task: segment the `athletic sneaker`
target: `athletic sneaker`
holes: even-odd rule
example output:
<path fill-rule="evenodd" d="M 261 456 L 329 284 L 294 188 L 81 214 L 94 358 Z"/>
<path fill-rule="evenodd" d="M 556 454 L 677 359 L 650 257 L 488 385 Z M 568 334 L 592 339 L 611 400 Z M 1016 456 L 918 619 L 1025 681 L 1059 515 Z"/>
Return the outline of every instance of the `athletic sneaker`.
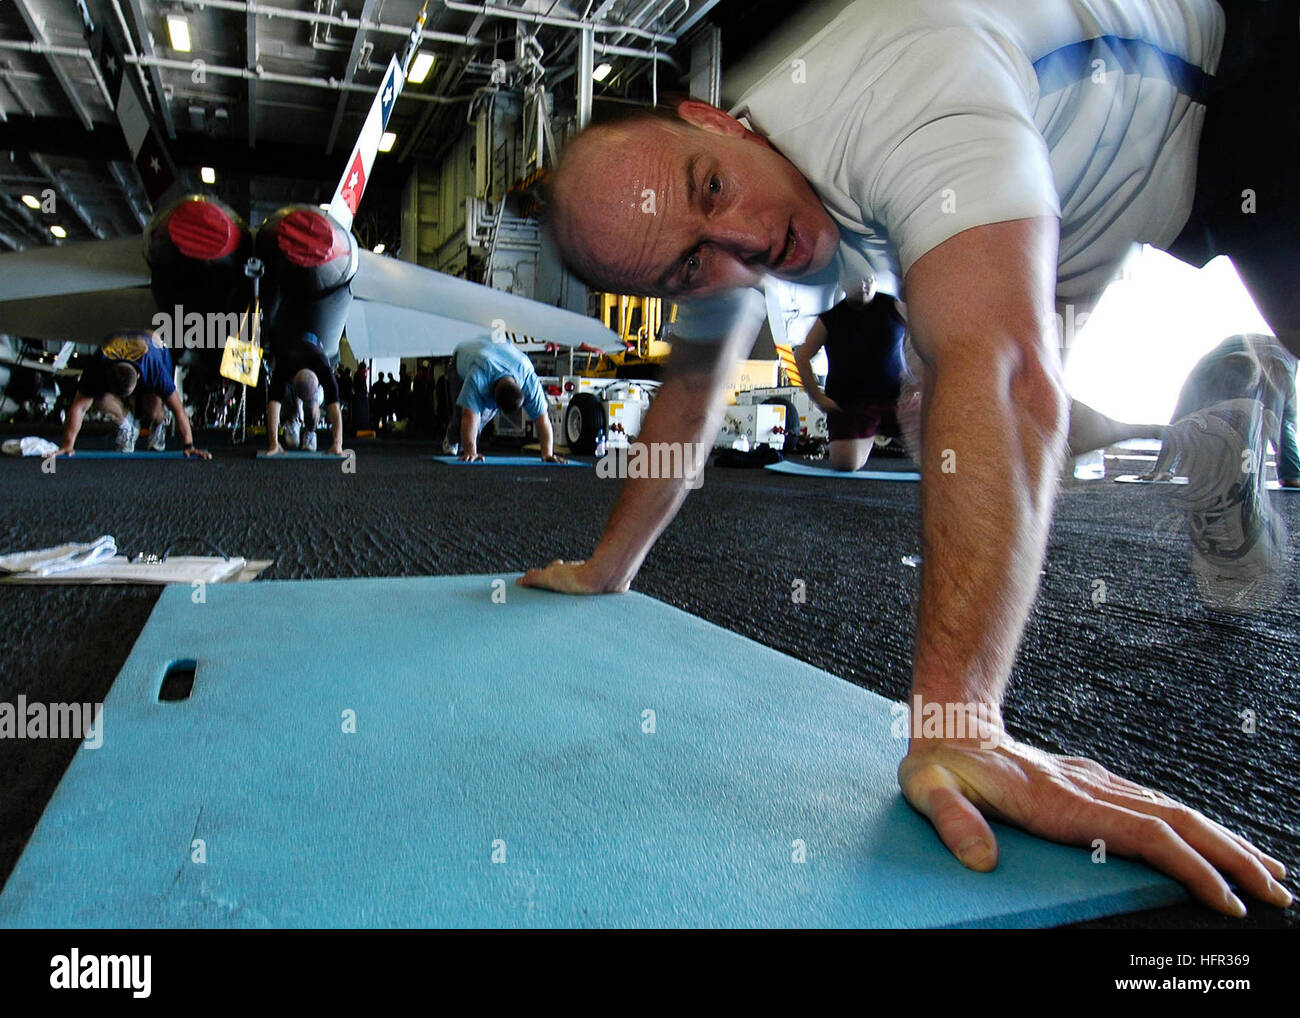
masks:
<path fill-rule="evenodd" d="M 448 455 L 455 456 L 459 454 L 460 447 L 458 443 L 444 439 L 442 446 L 444 455 Z"/>
<path fill-rule="evenodd" d="M 307 429 L 302 432 L 301 437 L 301 450 L 311 452 L 316 451 L 317 445 L 317 435 L 315 430 Z"/>
<path fill-rule="evenodd" d="M 283 445 L 288 449 L 297 449 L 299 445 L 301 422 L 297 417 L 285 422 L 283 428 Z"/>
<path fill-rule="evenodd" d="M 133 452 L 139 436 L 139 431 L 132 414 L 127 413 L 119 424 L 115 440 L 115 447 L 118 452 Z"/>
<path fill-rule="evenodd" d="M 1271 607 L 1279 601 L 1286 590 L 1286 532 L 1281 519 L 1272 511 L 1264 480 L 1264 438 L 1265 408 L 1258 400 L 1238 399 L 1222 402 L 1177 421 L 1168 430 L 1166 440 L 1171 446 L 1170 465 L 1189 479 L 1188 484 L 1174 490 L 1174 496 L 1186 514 L 1192 567 L 1202 598 L 1212 608 L 1239 612 Z"/>
<path fill-rule="evenodd" d="M 165 451 L 167 434 L 165 422 L 160 422 L 152 427 L 148 439 L 148 447 L 151 451 L 158 452 Z"/>

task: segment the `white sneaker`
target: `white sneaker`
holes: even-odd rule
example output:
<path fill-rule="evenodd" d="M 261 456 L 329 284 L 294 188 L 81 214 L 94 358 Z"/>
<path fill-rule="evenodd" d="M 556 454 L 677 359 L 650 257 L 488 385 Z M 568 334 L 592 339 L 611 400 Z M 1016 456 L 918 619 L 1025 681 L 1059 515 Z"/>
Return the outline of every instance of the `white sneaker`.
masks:
<path fill-rule="evenodd" d="M 444 439 L 442 446 L 444 455 L 450 455 L 454 456 L 459 454 L 459 443 L 449 441 Z"/>
<path fill-rule="evenodd" d="M 115 440 L 115 447 L 118 452 L 133 452 L 140 433 L 132 414 L 127 413 L 119 424 Z"/>
<path fill-rule="evenodd" d="M 301 450 L 309 452 L 315 452 L 317 448 L 317 433 L 313 430 L 304 430 L 301 435 L 301 441 L 300 446 Z"/>
<path fill-rule="evenodd" d="M 1273 512 L 1266 490 L 1264 472 L 1264 406 L 1258 400 L 1241 399 L 1222 402 L 1184 418 L 1169 427 L 1166 438 L 1177 473 L 1188 476 L 1188 485 L 1175 489 L 1174 496 L 1185 511 L 1192 566 L 1202 597 L 1208 606 L 1227 611 L 1250 611 L 1274 606 L 1285 593 L 1287 536 L 1281 518 Z"/>
<path fill-rule="evenodd" d="M 288 449 L 298 449 L 300 436 L 301 423 L 300 419 L 294 418 L 284 423 L 283 430 L 283 445 Z"/>
<path fill-rule="evenodd" d="M 166 446 L 167 435 L 165 422 L 160 422 L 152 427 L 148 439 L 148 448 L 154 452 L 161 452 L 165 450 Z"/>

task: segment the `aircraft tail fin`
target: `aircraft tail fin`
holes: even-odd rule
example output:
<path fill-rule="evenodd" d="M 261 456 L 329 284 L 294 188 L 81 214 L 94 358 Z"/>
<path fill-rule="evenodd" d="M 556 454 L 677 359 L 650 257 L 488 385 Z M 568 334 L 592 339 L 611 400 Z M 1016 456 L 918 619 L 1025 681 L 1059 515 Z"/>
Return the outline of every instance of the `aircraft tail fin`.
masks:
<path fill-rule="evenodd" d="M 427 3 L 419 14 L 401 58 L 392 57 L 346 164 L 343 175 L 336 188 L 328 210 L 330 216 L 346 229 L 350 230 L 374 164 L 380 142 L 405 81 L 407 72 L 419 46 L 427 16 Z"/>

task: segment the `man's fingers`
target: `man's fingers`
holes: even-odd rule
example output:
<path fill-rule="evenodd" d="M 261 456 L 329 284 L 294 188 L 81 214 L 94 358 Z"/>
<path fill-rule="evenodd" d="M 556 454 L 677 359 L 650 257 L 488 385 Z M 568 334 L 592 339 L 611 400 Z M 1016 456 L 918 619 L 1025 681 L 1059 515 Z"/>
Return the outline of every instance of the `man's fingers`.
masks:
<path fill-rule="evenodd" d="M 1189 842 L 1205 855 L 1202 845 L 1229 848 L 1234 846 L 1258 862 L 1274 880 L 1285 879 L 1287 871 L 1282 863 L 1263 852 L 1243 837 L 1168 796 L 1109 771 L 1089 758 L 1062 758 L 1061 762 L 1076 780 L 1080 780 L 1095 797 L 1139 811 L 1159 816 L 1175 827 L 1186 840 L 1187 835 L 1182 829 L 1187 823 L 1195 826 L 1199 843 Z M 1278 886 L 1264 899 L 1281 901 L 1290 894 Z"/>
<path fill-rule="evenodd" d="M 991 828 L 980 812 L 963 793 L 955 778 L 944 768 L 935 764 L 924 764 L 909 771 L 901 783 L 907 801 L 929 820 L 948 849 L 968 868 L 983 872 L 991 871 L 998 862 L 997 844 Z"/>
<path fill-rule="evenodd" d="M 1109 850 L 1121 855 L 1138 858 L 1181 882 L 1196 898 L 1217 911 L 1240 918 L 1246 915 L 1246 909 L 1217 870 L 1164 819 L 1117 804 L 1095 800 L 1093 807 L 1080 817 L 1080 828 L 1091 832 L 1091 837 L 1102 839 Z"/>
<path fill-rule="evenodd" d="M 1216 868 L 1234 879 L 1245 890 L 1258 899 L 1285 908 L 1291 904 L 1292 896 L 1274 877 L 1260 852 L 1243 839 L 1237 837 L 1192 809 L 1171 800 L 1162 801 L 1129 791 L 1109 791 L 1103 788 L 1095 793 L 1098 798 L 1131 811 L 1156 817 L 1168 825 L 1181 840 Z"/>
<path fill-rule="evenodd" d="M 550 578 L 549 574 L 556 568 L 565 565 L 564 560 L 554 559 L 547 567 L 530 569 L 521 577 L 517 581 L 517 585 L 529 587 L 548 587 L 552 585 L 548 582 Z"/>

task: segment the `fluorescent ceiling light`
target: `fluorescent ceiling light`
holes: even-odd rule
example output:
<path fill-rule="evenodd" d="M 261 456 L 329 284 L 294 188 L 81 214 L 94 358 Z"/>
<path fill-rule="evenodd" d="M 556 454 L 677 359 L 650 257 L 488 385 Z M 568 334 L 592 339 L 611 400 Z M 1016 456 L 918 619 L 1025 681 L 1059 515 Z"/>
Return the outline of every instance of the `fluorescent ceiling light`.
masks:
<path fill-rule="evenodd" d="M 608 77 L 612 70 L 612 65 L 608 63 L 602 63 L 594 69 L 592 77 L 597 82 L 602 82 Z"/>
<path fill-rule="evenodd" d="M 62 226 L 56 225 L 52 225 L 50 229 L 51 234 L 57 238 L 62 239 L 67 238 L 67 232 Z"/>
<path fill-rule="evenodd" d="M 200 171 L 201 178 L 204 184 L 211 185 L 215 184 L 216 176 L 214 168 L 205 166 Z"/>
<path fill-rule="evenodd" d="M 385 250 L 385 245 L 381 242 L 373 247 L 373 253 L 379 254 L 383 254 Z"/>
<path fill-rule="evenodd" d="M 430 53 L 417 53 L 406 79 L 409 83 L 416 84 L 424 83 L 434 63 L 434 55 Z"/>
<path fill-rule="evenodd" d="M 384 132 L 381 137 L 378 147 L 378 151 L 387 153 L 391 151 L 395 144 L 397 137 L 394 132 Z"/>
<path fill-rule="evenodd" d="M 28 194 L 24 194 L 21 199 L 24 205 L 33 210 L 39 210 L 41 206 L 39 201 L 35 196 Z"/>
<path fill-rule="evenodd" d="M 179 52 L 187 53 L 191 51 L 191 42 L 188 21 L 184 16 L 169 14 L 166 19 L 171 45 L 173 49 Z"/>

